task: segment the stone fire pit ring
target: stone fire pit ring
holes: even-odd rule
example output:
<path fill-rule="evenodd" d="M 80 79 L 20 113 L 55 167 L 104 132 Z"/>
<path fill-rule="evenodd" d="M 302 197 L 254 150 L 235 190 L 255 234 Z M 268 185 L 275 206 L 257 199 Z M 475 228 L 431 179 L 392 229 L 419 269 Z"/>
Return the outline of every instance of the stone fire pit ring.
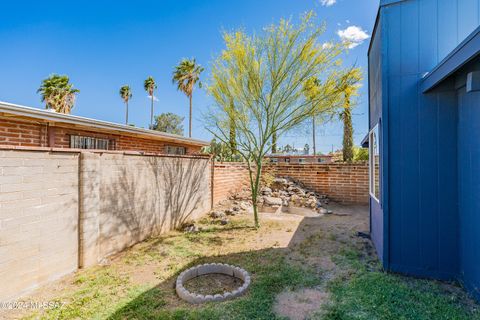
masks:
<path fill-rule="evenodd" d="M 251 278 L 247 271 L 241 268 L 227 264 L 217 263 L 212 263 L 208 264 L 203 264 L 188 269 L 182 272 L 178 277 L 176 283 L 176 292 L 181 299 L 193 304 L 198 304 L 208 302 L 219 302 L 235 298 L 245 293 L 251 282 Z M 203 295 L 190 292 L 184 287 L 184 283 L 194 278 L 208 274 L 222 274 L 234 277 L 242 280 L 244 285 L 230 292 L 224 292 L 223 294 L 207 295 Z"/>

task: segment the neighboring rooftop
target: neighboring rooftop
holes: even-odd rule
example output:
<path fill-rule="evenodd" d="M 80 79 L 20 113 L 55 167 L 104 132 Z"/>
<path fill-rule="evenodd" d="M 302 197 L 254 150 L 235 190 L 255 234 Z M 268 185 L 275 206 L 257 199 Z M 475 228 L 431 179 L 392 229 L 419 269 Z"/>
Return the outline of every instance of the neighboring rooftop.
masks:
<path fill-rule="evenodd" d="M 4 102 L 0 101 L 0 115 L 7 118 L 11 117 L 17 119 L 34 119 L 50 125 L 59 125 L 63 124 L 76 127 L 80 129 L 96 129 L 94 131 L 121 134 L 126 134 L 142 138 L 195 146 L 206 146 L 211 143 L 201 140 L 163 132 L 110 122 L 87 118 L 73 115 L 58 113 L 54 111 L 45 110 Z"/>

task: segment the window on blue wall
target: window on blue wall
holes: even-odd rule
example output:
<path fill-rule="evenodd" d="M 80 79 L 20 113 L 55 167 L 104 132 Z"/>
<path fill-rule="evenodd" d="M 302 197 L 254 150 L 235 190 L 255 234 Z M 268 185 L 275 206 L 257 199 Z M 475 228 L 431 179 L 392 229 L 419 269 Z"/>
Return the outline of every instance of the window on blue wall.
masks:
<path fill-rule="evenodd" d="M 378 124 L 369 132 L 369 174 L 370 196 L 375 200 L 380 203 L 380 173 L 379 136 L 379 126 Z"/>

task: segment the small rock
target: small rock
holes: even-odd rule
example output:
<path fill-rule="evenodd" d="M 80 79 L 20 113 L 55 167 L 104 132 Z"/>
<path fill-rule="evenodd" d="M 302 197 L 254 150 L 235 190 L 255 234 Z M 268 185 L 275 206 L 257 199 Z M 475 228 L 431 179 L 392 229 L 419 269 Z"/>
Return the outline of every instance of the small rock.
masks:
<path fill-rule="evenodd" d="M 272 194 L 272 189 L 268 187 L 264 187 L 261 189 L 261 193 L 264 195 L 268 196 Z"/>
<path fill-rule="evenodd" d="M 273 206 L 281 206 L 282 204 L 282 199 L 280 198 L 270 197 L 266 196 L 265 198 L 264 196 L 264 202 L 266 205 Z"/>
<path fill-rule="evenodd" d="M 243 210 L 248 210 L 250 208 L 250 204 L 246 202 L 241 202 L 240 204 L 240 208 Z"/>
<path fill-rule="evenodd" d="M 221 225 L 225 225 L 229 223 L 229 220 L 226 218 L 222 219 L 221 218 L 220 223 Z"/>
<path fill-rule="evenodd" d="M 327 214 L 328 212 L 328 210 L 324 208 L 320 208 L 319 211 L 320 214 Z"/>
<path fill-rule="evenodd" d="M 225 215 L 223 212 L 219 211 L 212 211 L 209 215 L 211 218 L 216 219 L 222 218 L 226 216 Z"/>

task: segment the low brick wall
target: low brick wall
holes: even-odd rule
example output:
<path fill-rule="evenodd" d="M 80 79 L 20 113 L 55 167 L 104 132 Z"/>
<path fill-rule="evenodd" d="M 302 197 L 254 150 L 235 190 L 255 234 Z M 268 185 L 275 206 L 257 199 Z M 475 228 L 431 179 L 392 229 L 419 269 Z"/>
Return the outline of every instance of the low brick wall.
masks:
<path fill-rule="evenodd" d="M 344 203 L 351 203 L 368 204 L 369 198 L 369 190 L 368 167 L 367 163 L 355 163 L 351 164 L 345 163 L 332 163 L 328 164 L 280 164 L 267 166 L 277 177 L 290 177 L 302 182 L 307 187 L 319 193 L 328 195 L 332 200 Z"/>
<path fill-rule="evenodd" d="M 215 204 L 229 197 L 236 192 L 245 187 L 249 187 L 249 179 L 247 166 L 245 163 L 225 162 L 214 162 L 213 175 L 213 191 L 212 189 L 213 203 Z"/>
<path fill-rule="evenodd" d="M 269 172 L 277 177 L 289 177 L 297 180 L 303 183 L 309 188 L 319 193 L 328 195 L 332 200 L 344 203 L 351 203 L 368 204 L 369 195 L 368 174 L 368 167 L 367 163 L 355 163 L 351 164 L 345 163 L 313 164 L 296 164 L 280 163 L 278 164 L 269 164 L 264 167 L 264 172 Z M 244 186 L 248 186 L 248 171 L 246 165 L 242 163 L 215 163 L 214 169 L 213 194 L 214 204 L 222 200 L 227 198 Z"/>

